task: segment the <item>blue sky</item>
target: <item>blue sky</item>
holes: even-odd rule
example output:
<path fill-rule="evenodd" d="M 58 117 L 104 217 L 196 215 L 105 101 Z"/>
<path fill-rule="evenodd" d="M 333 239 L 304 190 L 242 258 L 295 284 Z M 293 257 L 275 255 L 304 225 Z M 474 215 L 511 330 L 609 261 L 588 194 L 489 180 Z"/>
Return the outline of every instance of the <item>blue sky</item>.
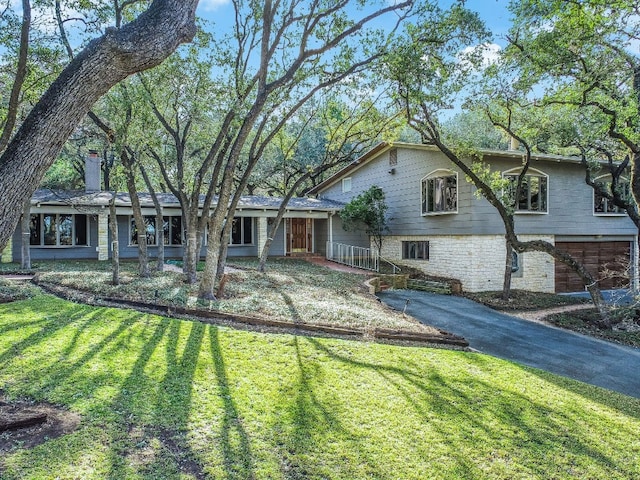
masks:
<path fill-rule="evenodd" d="M 491 30 L 496 34 L 496 43 L 503 44 L 501 39 L 506 33 L 510 25 L 508 8 L 509 0 L 466 0 L 466 6 L 470 9 L 478 12 Z M 230 0 L 200 0 L 199 6 L 197 11 L 199 15 L 207 19 L 221 24 L 226 23 L 227 18 L 231 21 L 232 9 Z M 445 0 L 440 2 L 443 7 L 451 4 L 451 0 Z"/>

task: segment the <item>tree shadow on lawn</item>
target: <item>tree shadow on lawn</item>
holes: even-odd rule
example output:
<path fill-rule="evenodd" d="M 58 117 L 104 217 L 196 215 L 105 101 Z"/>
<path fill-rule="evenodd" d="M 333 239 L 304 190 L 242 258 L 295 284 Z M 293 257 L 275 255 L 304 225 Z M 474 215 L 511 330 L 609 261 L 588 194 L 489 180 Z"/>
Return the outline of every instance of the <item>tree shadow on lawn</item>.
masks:
<path fill-rule="evenodd" d="M 587 458 L 606 471 L 620 475 L 621 461 L 617 462 L 592 442 L 584 441 L 584 437 L 590 437 L 589 428 L 577 412 L 574 419 L 567 419 L 565 410 L 544 404 L 543 398 L 536 400 L 535 393 L 527 394 L 519 393 L 514 390 L 498 389 L 493 383 L 479 379 L 469 380 L 469 375 L 463 380 L 449 377 L 438 372 L 438 365 L 426 377 L 424 365 L 420 370 L 355 360 L 340 354 L 313 337 L 305 339 L 329 358 L 360 369 L 373 370 L 396 389 L 424 422 L 425 426 L 437 432 L 442 441 L 438 448 L 447 448 L 446 456 L 456 461 L 445 473 L 457 477 L 480 478 L 488 473 L 478 467 L 478 459 L 483 463 L 494 454 L 493 449 L 506 455 L 505 461 L 510 462 L 509 457 L 523 457 L 518 462 L 518 473 L 541 478 L 549 475 L 553 468 L 566 468 L 565 475 L 570 475 L 571 462 L 576 458 Z M 488 364 L 481 354 L 455 353 L 479 369 L 496 367 Z M 563 466 L 548 464 L 545 458 L 552 459 L 560 451 L 567 464 Z M 591 413 L 593 424 L 606 425 L 609 420 L 604 414 L 599 421 L 596 413 Z M 633 476 L 632 466 L 628 465 L 629 475 Z M 467 449 L 461 451 L 460 446 L 467 444 Z M 560 382 L 561 389 L 568 387 Z M 627 438 L 634 438 L 631 431 Z M 425 458 L 430 452 L 424 450 Z M 520 450 L 528 451 L 521 455 Z"/>
<path fill-rule="evenodd" d="M 345 429 L 336 410 L 339 403 L 337 399 L 323 399 L 318 396 L 317 391 L 327 390 L 323 375 L 323 367 L 321 359 L 314 355 L 305 354 L 300 344 L 301 339 L 311 339 L 295 335 L 293 341 L 297 373 L 293 382 L 289 385 L 282 387 L 282 396 L 285 401 L 283 407 L 278 409 L 277 416 L 278 422 L 273 426 L 276 446 L 280 457 L 280 471 L 284 478 L 298 480 L 312 476 L 322 478 L 326 476 L 328 466 L 313 463 L 314 452 L 322 449 L 334 437 L 346 439 L 350 450 L 358 450 L 361 463 L 366 464 L 369 475 L 375 475 L 376 463 L 368 457 L 362 446 L 363 438 Z M 295 323 L 303 323 L 299 313 L 289 295 L 281 293 Z M 339 469 L 352 473 L 343 461 Z M 335 461 L 339 464 L 341 460 L 336 457 Z"/>
<path fill-rule="evenodd" d="M 640 420 L 640 398 L 632 396 L 587 383 L 565 377 L 524 365 L 517 364 L 521 369 L 529 374 L 533 374 L 542 380 L 553 384 L 559 388 L 580 396 L 589 401 L 602 405 L 603 407 L 617 410 L 621 414 Z M 597 358 L 594 358 L 594 362 L 597 362 Z M 640 384 L 636 387 L 640 390 Z"/>
<path fill-rule="evenodd" d="M 215 371 L 218 390 L 218 394 L 223 403 L 223 416 L 220 429 L 220 439 L 226 478 L 235 479 L 249 479 L 254 478 L 254 472 L 253 459 L 249 436 L 243 425 L 243 421 L 230 389 L 226 369 L 225 361 L 222 353 L 217 327 L 209 326 L 211 353 Z"/>
<path fill-rule="evenodd" d="M 203 323 L 171 320 L 163 318 L 145 343 L 129 374 L 121 386 L 118 394 L 110 408 L 118 414 L 112 427 L 109 478 L 124 478 L 130 475 L 132 468 L 144 478 L 155 479 L 160 475 L 166 478 L 178 477 L 185 474 L 198 479 L 206 478 L 196 454 L 191 450 L 185 437 L 191 408 L 195 372 L 203 342 L 206 327 Z M 179 352 L 180 329 L 186 326 L 191 327 L 181 355 Z M 161 362 L 157 351 L 164 342 L 164 362 Z M 164 371 L 164 376 L 158 381 L 153 375 L 158 368 Z"/>

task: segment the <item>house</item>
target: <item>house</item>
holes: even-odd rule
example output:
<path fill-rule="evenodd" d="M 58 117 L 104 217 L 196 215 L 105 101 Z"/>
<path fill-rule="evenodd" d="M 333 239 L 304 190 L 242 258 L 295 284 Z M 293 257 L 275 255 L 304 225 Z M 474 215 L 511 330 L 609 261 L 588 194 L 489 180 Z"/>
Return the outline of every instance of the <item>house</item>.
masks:
<path fill-rule="evenodd" d="M 100 191 L 100 164 L 96 154 L 90 154 L 85 163 L 85 191 L 67 191 L 37 190 L 31 198 L 29 243 L 31 260 L 85 259 L 108 260 L 111 256 L 111 239 L 108 227 L 109 205 L 112 193 Z M 279 256 L 323 252 L 329 230 L 329 218 L 337 213 L 343 205 L 332 201 L 309 198 L 293 198 L 288 202 L 285 215 L 272 243 L 270 255 Z M 229 256 L 259 256 L 266 241 L 271 221 L 276 217 L 282 198 L 245 196 L 240 201 L 233 220 L 234 224 L 228 251 Z M 156 212 L 151 196 L 141 192 L 139 196 L 145 221 L 149 255 L 154 257 L 159 241 L 164 242 L 165 258 L 182 258 L 184 237 L 181 208 L 177 198 L 171 194 L 157 194 L 163 213 L 162 233 L 156 225 Z M 137 238 L 130 198 L 127 193 L 117 193 L 116 200 L 120 258 L 138 258 Z M 19 226 L 2 254 L 2 262 L 20 262 L 22 239 L 21 230 Z M 206 256 L 206 238 L 200 255 Z"/>
<path fill-rule="evenodd" d="M 503 223 L 493 207 L 476 193 L 476 188 L 466 179 L 464 174 L 435 147 L 408 143 L 382 143 L 310 191 L 320 200 L 345 203 L 375 184 L 385 192 L 391 231 L 384 239 L 380 256 L 394 263 L 411 265 L 429 274 L 459 279 L 466 291 L 500 290 L 502 286 L 506 252 Z M 584 180 L 584 168 L 578 159 L 551 155 L 535 155 L 526 175 L 514 217 L 516 232 L 521 240 L 543 239 L 567 251 L 580 260 L 596 275 L 602 274 L 604 268 L 619 264 L 622 258 L 632 259 L 635 266 L 638 258 L 637 229 L 627 215 L 597 196 Z M 585 290 L 578 276 L 544 252 L 525 252 L 514 256 L 513 288 L 545 292 L 564 292 Z M 483 160 L 504 178 L 514 180 L 521 171 L 523 152 L 516 150 L 483 152 Z M 331 218 L 332 242 L 363 247 L 370 247 L 369 238 L 361 233 L 346 232 L 341 228 L 339 215 Z M 608 278 L 600 282 L 602 289 L 619 286 L 620 279 Z M 606 182 L 608 178 L 604 175 L 598 180 Z"/>
<path fill-rule="evenodd" d="M 384 259 L 400 265 L 409 265 L 432 275 L 458 279 L 466 291 L 501 290 L 506 252 L 503 224 L 496 211 L 454 165 L 436 147 L 406 143 L 382 143 L 310 191 L 316 198 L 294 198 L 289 201 L 285 217 L 274 239 L 270 253 L 275 256 L 316 253 L 333 258 L 336 251 L 354 251 L 355 247 L 369 248 L 371 241 L 363 231 L 344 231 L 338 213 L 345 203 L 375 184 L 385 191 L 391 231 L 385 236 L 381 254 Z M 521 240 L 543 239 L 567 251 L 580 260 L 596 275 L 616 264 L 638 265 L 637 229 L 627 215 L 597 196 L 584 181 L 584 170 L 578 159 L 549 155 L 536 155 L 527 173 L 515 216 L 516 232 Z M 38 190 L 31 199 L 30 251 L 32 260 L 79 259 L 108 260 L 111 242 L 107 226 L 111 193 L 99 191 L 99 164 L 93 155 L 86 160 L 86 192 Z M 259 256 L 267 237 L 271 219 L 275 218 L 282 199 L 247 195 L 241 201 L 235 214 L 233 231 L 228 256 Z M 545 253 L 526 252 L 514 256 L 513 288 L 545 292 L 581 291 L 585 288 L 577 275 Z M 180 205 L 172 194 L 159 194 L 164 220 L 161 235 L 155 224 L 155 210 L 150 195 L 142 193 L 140 198 L 147 225 L 148 252 L 153 257 L 159 241 L 164 241 L 166 258 L 182 258 L 184 237 Z M 118 193 L 116 203 L 121 258 L 136 258 L 138 254 L 129 194 Z M 522 165 L 522 151 L 483 151 L 484 162 L 506 179 L 516 179 Z M 2 255 L 2 261 L 20 261 L 21 232 L 19 228 Z M 620 286 L 620 278 L 602 278 L 602 289 Z M 599 181 L 608 181 L 605 174 Z"/>

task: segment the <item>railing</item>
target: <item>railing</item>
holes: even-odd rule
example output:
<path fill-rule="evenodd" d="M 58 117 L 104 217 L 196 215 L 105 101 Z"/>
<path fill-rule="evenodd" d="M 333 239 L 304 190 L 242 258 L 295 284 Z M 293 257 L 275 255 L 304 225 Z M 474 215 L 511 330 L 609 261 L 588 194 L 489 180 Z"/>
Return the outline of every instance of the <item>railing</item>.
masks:
<path fill-rule="evenodd" d="M 392 273 L 395 274 L 396 274 L 401 272 L 401 268 L 387 259 L 383 257 L 381 257 L 380 256 L 379 261 L 384 262 L 388 264 L 392 267 Z"/>
<path fill-rule="evenodd" d="M 328 241 L 326 247 L 326 259 L 352 267 L 379 272 L 380 259 L 377 252 L 369 248 L 361 247 Z"/>

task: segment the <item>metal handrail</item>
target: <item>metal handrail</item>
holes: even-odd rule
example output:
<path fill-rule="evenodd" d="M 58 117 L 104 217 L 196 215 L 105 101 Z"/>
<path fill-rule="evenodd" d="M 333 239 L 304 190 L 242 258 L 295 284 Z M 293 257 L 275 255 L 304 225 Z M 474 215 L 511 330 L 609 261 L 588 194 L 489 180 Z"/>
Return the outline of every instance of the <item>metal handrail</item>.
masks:
<path fill-rule="evenodd" d="M 400 267 L 395 264 L 387 259 L 381 256 L 379 258 L 380 260 L 385 262 L 392 266 L 393 270 L 393 275 L 402 271 Z"/>
<path fill-rule="evenodd" d="M 326 259 L 356 268 L 379 272 L 379 262 L 380 258 L 375 250 L 368 248 L 327 241 L 326 254 Z"/>

